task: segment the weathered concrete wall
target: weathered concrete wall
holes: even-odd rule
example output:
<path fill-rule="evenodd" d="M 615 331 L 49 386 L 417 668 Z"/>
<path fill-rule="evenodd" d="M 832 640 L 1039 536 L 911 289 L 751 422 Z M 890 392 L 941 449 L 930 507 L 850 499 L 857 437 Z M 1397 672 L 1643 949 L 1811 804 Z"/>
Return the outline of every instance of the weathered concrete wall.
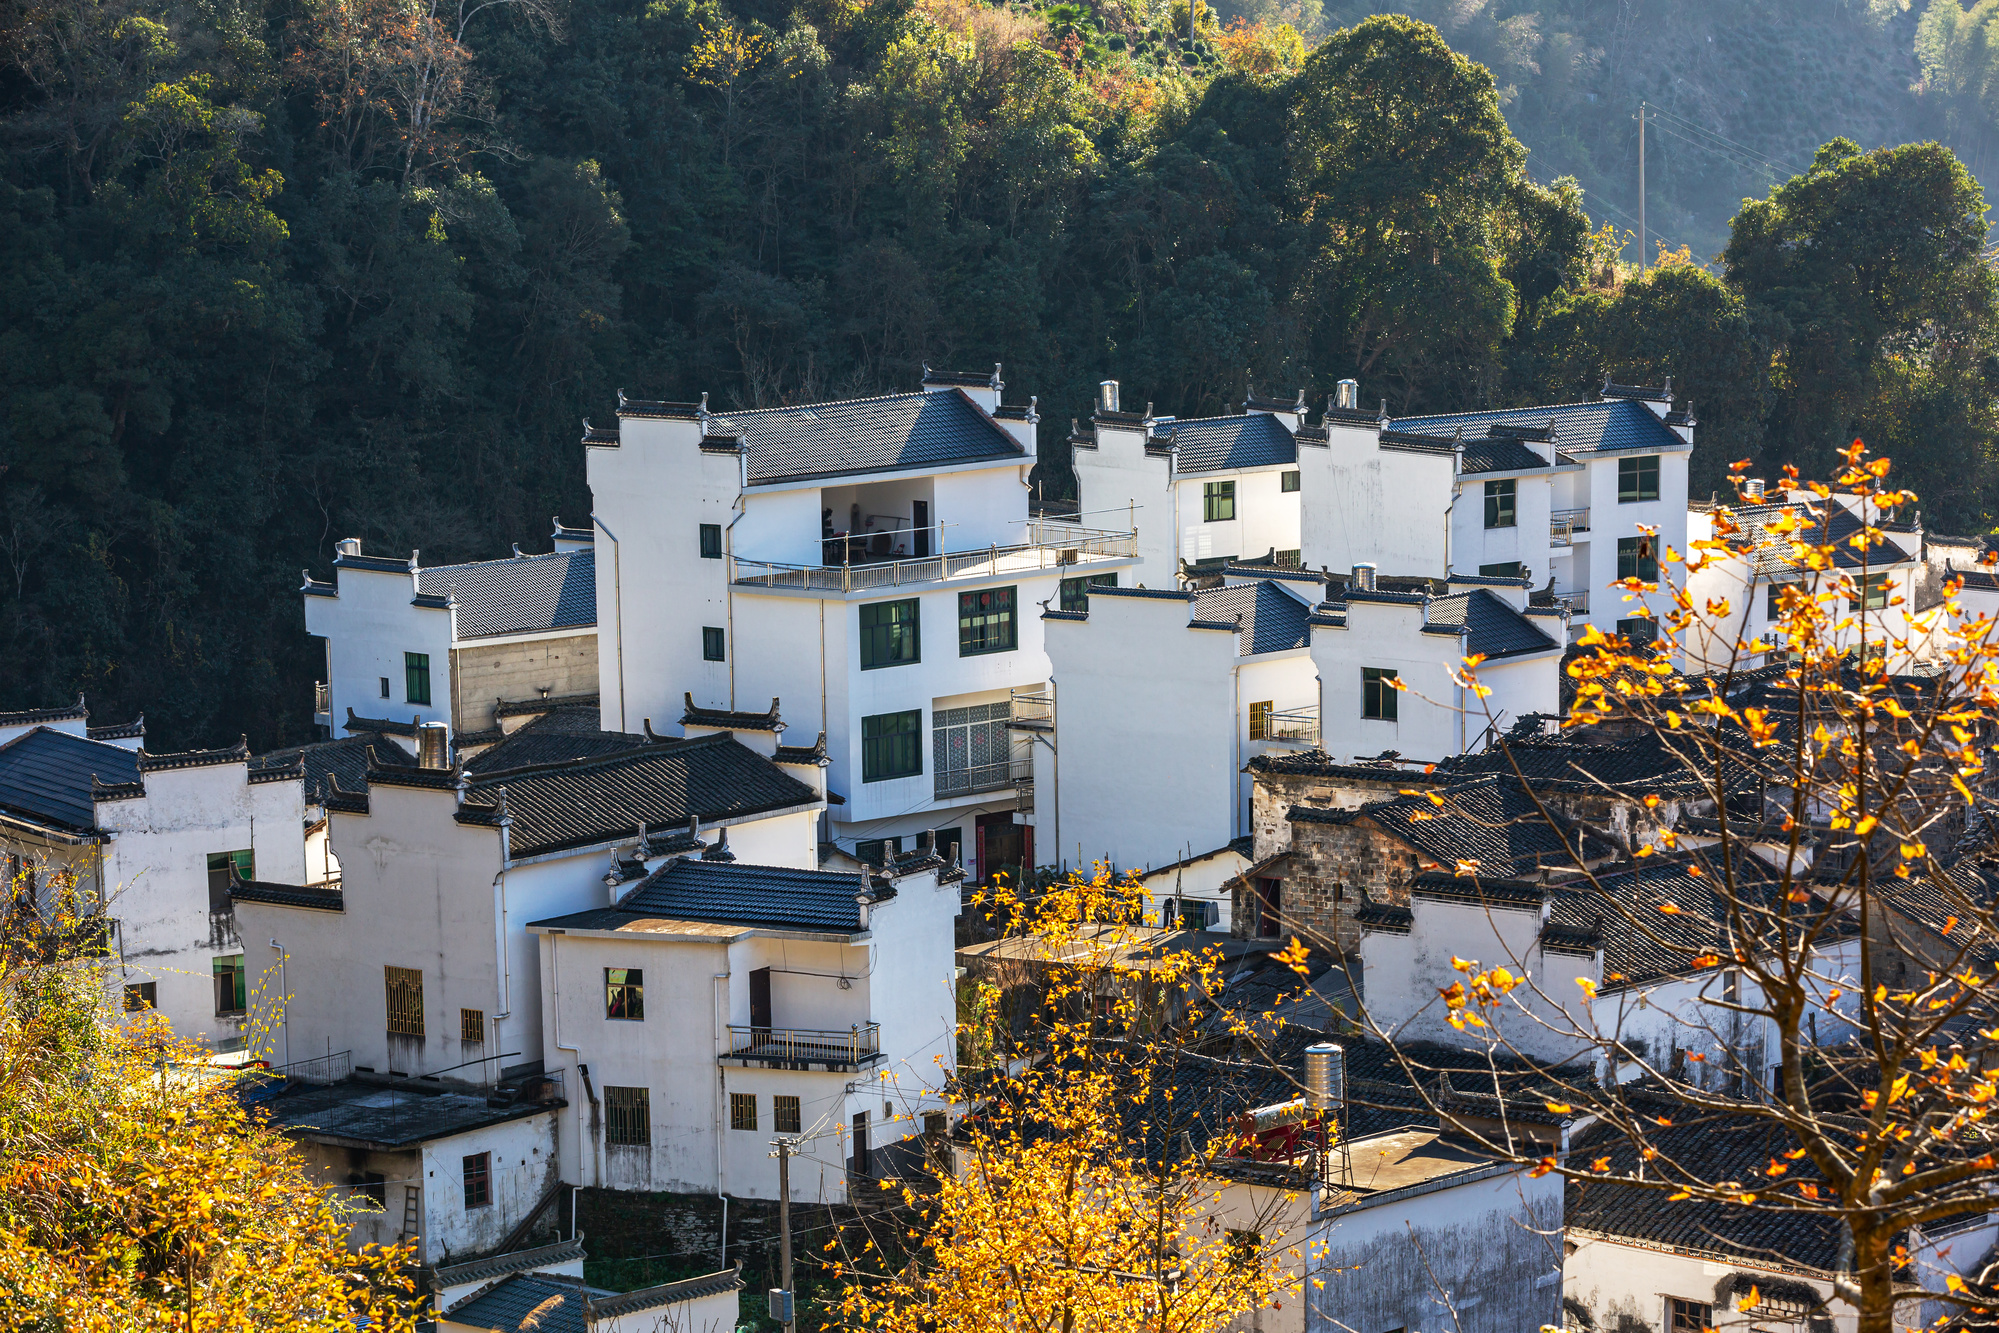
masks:
<path fill-rule="evenodd" d="M 596 694 L 599 688 L 597 637 L 593 630 L 577 634 L 488 644 L 475 642 L 452 650 L 452 721 L 455 732 L 482 731 L 497 725 L 496 701 L 531 701 L 543 695 Z"/>

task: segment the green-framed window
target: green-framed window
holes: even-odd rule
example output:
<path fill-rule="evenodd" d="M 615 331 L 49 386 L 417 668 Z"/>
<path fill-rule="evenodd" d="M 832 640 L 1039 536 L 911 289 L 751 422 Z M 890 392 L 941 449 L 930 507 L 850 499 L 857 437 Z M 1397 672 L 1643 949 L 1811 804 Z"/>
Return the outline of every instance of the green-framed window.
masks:
<path fill-rule="evenodd" d="M 1517 523 L 1517 483 L 1515 479 L 1508 478 L 1484 482 L 1484 526 L 1489 529 L 1514 527 Z"/>
<path fill-rule="evenodd" d="M 430 661 L 428 654 L 405 652 L 406 700 L 410 704 L 429 705 L 431 701 Z"/>
<path fill-rule="evenodd" d="M 699 524 L 699 556 L 704 559 L 721 559 L 723 554 L 723 532 L 720 524 Z"/>
<path fill-rule="evenodd" d="M 1204 522 L 1229 521 L 1235 519 L 1235 482 L 1231 480 L 1204 483 Z"/>
<path fill-rule="evenodd" d="M 1017 587 L 1009 586 L 960 593 L 958 599 L 960 657 L 1015 650 L 1017 646 Z"/>
<path fill-rule="evenodd" d="M 1088 611 L 1088 595 L 1090 587 L 1117 587 L 1117 573 L 1061 579 L 1059 609 L 1063 611 Z"/>
<path fill-rule="evenodd" d="M 1394 683 L 1399 676 L 1395 669 L 1362 668 L 1362 715 L 1364 719 L 1398 721 L 1398 691 Z"/>
<path fill-rule="evenodd" d="M 213 957 L 212 963 L 216 1000 L 216 1014 L 221 1015 L 243 1014 L 247 1008 L 246 972 L 244 954 Z"/>
<path fill-rule="evenodd" d="M 724 627 L 702 627 L 703 657 L 705 661 L 718 662 L 726 660 L 726 636 Z"/>
<path fill-rule="evenodd" d="M 901 712 L 869 716 L 862 718 L 862 782 L 875 782 L 920 775 L 922 771 L 922 714 L 920 708 Z"/>
<path fill-rule="evenodd" d="M 1661 459 L 1656 455 L 1619 458 L 1619 503 L 1654 501 L 1660 499 L 1659 464 Z"/>
<path fill-rule="evenodd" d="M 1297 470 L 1288 470 L 1280 473 L 1280 488 L 1282 493 L 1291 493 L 1301 491 L 1301 473 Z"/>
<path fill-rule="evenodd" d="M 920 661 L 920 602 L 913 598 L 898 601 L 862 604 L 859 608 L 861 668 L 867 670 L 915 663 Z"/>
<path fill-rule="evenodd" d="M 1658 578 L 1658 564 L 1652 536 L 1638 536 L 1619 539 L 1617 547 L 1617 578 L 1622 579 L 1635 578 L 1647 582 L 1656 582 Z"/>
<path fill-rule="evenodd" d="M 1481 577 L 1519 578 L 1523 576 L 1523 563 L 1518 561 L 1479 565 L 1479 573 Z"/>

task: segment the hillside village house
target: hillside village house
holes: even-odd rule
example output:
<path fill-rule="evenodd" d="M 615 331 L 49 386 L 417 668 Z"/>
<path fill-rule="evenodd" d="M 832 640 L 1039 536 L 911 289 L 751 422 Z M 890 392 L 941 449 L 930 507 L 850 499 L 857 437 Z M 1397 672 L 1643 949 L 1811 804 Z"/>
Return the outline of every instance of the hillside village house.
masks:
<path fill-rule="evenodd" d="M 1002 404 L 998 369 L 991 376 L 926 375 L 922 393 L 716 414 L 703 405 L 621 399 L 617 429 L 588 429 L 584 441 L 599 537 L 597 593 L 603 726 L 622 731 L 664 727 L 683 711 L 683 694 L 698 708 L 728 710 L 778 696 L 805 733 L 825 733 L 832 842 L 873 862 L 935 842 L 980 874 L 1040 860 L 1018 812 L 1011 699 L 1041 692 L 1050 673 L 1035 607 L 1061 598 L 1064 586 L 1135 567 L 1135 538 L 1117 523 L 1105 527 L 1030 518 L 1028 474 L 1036 461 L 1036 410 Z"/>
<path fill-rule="evenodd" d="M 852 874 L 717 859 L 713 852 L 668 861 L 608 905 L 536 921 L 547 1052 L 590 1103 L 564 1123 L 564 1152 L 582 1165 L 579 1182 L 607 1188 L 693 1191 L 765 1199 L 778 1198 L 778 1166 L 769 1151 L 774 1134 L 804 1139 L 789 1172 L 793 1200 L 833 1203 L 851 1200 L 850 1175 L 869 1176 L 874 1153 L 947 1116 L 943 1090 L 956 1064 L 955 931 L 961 874 L 933 854 L 913 854 L 879 872 Z"/>
<path fill-rule="evenodd" d="M 325 863 L 311 852 L 300 766 L 253 764 L 246 746 L 160 755 L 143 751 L 144 724 L 91 728 L 82 699 L 72 708 L 0 715 L 0 846 L 11 881 L 38 888 L 44 899 L 66 880 L 83 890 L 83 909 L 101 908 L 111 924 L 109 981 L 116 1004 L 135 1019 L 157 1012 L 178 1036 L 224 1053 L 242 1050 L 249 1005 L 267 959 L 244 945 L 229 893 L 233 882 L 266 874 L 303 884 Z"/>
<path fill-rule="evenodd" d="M 415 551 L 407 559 L 365 554 L 357 537 L 338 542 L 331 582 L 315 581 L 307 570 L 302 588 L 307 632 L 324 639 L 327 679 L 318 687 L 314 717 L 324 736 L 334 738 L 382 724 L 439 723 L 460 745 L 499 739 L 504 704 L 597 693 L 594 552 L 591 529 L 568 529 L 556 521 L 551 552 L 478 562 L 422 567 Z"/>
<path fill-rule="evenodd" d="M 231 890 L 243 938 L 284 967 L 285 990 L 293 997 L 272 1034 L 289 1061 L 346 1052 L 357 1070 L 404 1075 L 446 1074 L 470 1084 L 490 1085 L 544 1060 L 538 958 L 526 923 L 554 914 L 602 905 L 649 860 L 725 842 L 762 862 L 809 867 L 816 863 L 816 825 L 824 803 L 821 762 L 814 754 L 779 753 L 771 731 L 667 740 L 565 728 L 578 710 L 559 710 L 520 730 L 457 769 L 383 762 L 384 748 L 374 745 L 361 779 L 330 774 L 321 797 L 341 878 L 337 888 L 258 881 Z"/>
<path fill-rule="evenodd" d="M 447 1269 L 451 1277 L 497 1270 L 498 1275 L 437 1301 L 437 1329 L 442 1333 L 518 1333 L 529 1329 L 568 1333 L 733 1333 L 738 1327 L 743 1282 L 739 1267 L 631 1291 L 615 1292 L 585 1285 L 582 1275 L 582 1249 L 573 1245 L 574 1261 L 522 1270 L 508 1255 Z M 559 1251 L 565 1247 L 548 1245 L 543 1251 Z"/>
<path fill-rule="evenodd" d="M 1121 867 L 1161 867 L 1220 850 L 1249 831 L 1251 780 L 1243 770 L 1263 754 L 1323 746 L 1344 756 L 1397 752 L 1432 761 L 1481 747 L 1490 728 L 1558 707 L 1564 616 L 1558 607 L 1529 608 L 1524 579 L 1457 577 L 1432 593 L 1375 588 L 1370 571 L 1330 587 L 1318 574 L 1261 566 L 1227 566 L 1215 586 L 1189 591 L 1096 587 L 1081 610 L 1050 610 L 1042 614 L 1054 681 L 1051 743 L 1034 751 L 1035 789 L 1054 798 L 1036 813 L 1064 853 Z M 1454 680 L 1466 655 L 1483 654 L 1479 680 L 1494 693 L 1479 701 Z M 1163 899 L 1185 884 L 1158 878 L 1150 889 Z"/>

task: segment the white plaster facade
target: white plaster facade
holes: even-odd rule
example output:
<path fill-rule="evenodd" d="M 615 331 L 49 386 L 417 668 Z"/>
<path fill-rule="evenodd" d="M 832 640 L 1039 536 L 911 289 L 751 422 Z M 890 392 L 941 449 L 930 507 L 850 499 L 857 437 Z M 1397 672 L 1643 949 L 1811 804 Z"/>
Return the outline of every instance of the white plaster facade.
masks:
<path fill-rule="evenodd" d="M 1671 1330 L 1671 1302 L 1677 1300 L 1707 1307 L 1712 1327 L 1731 1333 L 1783 1329 L 1805 1333 L 1806 1318 L 1788 1318 L 1767 1309 L 1738 1310 L 1734 1299 L 1716 1299 L 1717 1287 L 1740 1274 L 1768 1286 L 1772 1279 L 1808 1285 L 1823 1303 L 1813 1329 L 1836 1333 L 1853 1333 L 1859 1319 L 1853 1307 L 1831 1299 L 1832 1286 L 1827 1277 L 1741 1256 L 1678 1250 L 1629 1238 L 1570 1228 L 1567 1234 L 1562 1286 L 1564 1297 L 1589 1311 L 1598 1330 L 1632 1326 L 1619 1323 L 1626 1318 L 1653 1330 Z"/>

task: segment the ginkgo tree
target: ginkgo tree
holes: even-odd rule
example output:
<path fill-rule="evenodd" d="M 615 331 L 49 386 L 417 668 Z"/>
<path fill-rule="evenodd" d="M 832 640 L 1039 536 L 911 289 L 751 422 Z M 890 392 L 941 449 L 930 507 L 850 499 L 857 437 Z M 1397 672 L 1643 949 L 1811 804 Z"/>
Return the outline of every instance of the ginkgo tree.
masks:
<path fill-rule="evenodd" d="M 1999 1092 L 1999 849 L 1988 766 L 1999 708 L 1999 631 L 1953 572 L 1924 593 L 1874 577 L 1901 557 L 1917 496 L 1892 484 L 1890 464 L 1854 442 L 1835 481 L 1809 483 L 1790 470 L 1775 495 L 1746 494 L 1712 513 L 1712 535 L 1659 553 L 1661 577 L 1611 586 L 1660 630 L 1652 637 L 1585 631 L 1567 666 L 1575 697 L 1564 727 L 1655 738 L 1706 815 L 1693 822 L 1660 819 L 1613 864 L 1577 862 L 1555 884 L 1570 913 L 1647 951 L 1661 973 L 1696 981 L 1672 1042 L 1635 1040 L 1625 976 L 1575 977 L 1547 953 L 1538 973 L 1523 953 L 1453 959 L 1456 975 L 1434 998 L 1465 1046 L 1543 1073 L 1550 1111 L 1572 1118 L 1581 1149 L 1564 1155 L 1467 1123 L 1487 1151 L 1546 1173 L 1653 1194 L 1658 1208 L 1697 1210 L 1696 1233 L 1745 1237 L 1781 1259 L 1781 1237 L 1818 1234 L 1834 1256 L 1828 1286 L 1861 1333 L 1922 1322 L 1921 1301 L 1940 1303 L 1952 1319 L 1999 1309 L 1999 1275 L 1965 1252 L 1925 1276 L 1913 1262 L 1923 1228 L 1990 1210 L 1999 1143 L 1990 1118 Z M 1740 594 L 1770 607 L 1766 628 L 1751 635 L 1733 597 L 1695 596 L 1701 573 L 1736 569 Z M 1517 763 L 1512 770 L 1544 822 L 1568 828 Z M 1433 1086 L 1419 1049 L 1397 1048 L 1416 1088 Z M 1751 1159 L 1717 1150 L 1733 1135 L 1761 1144 Z M 1468 898 L 1493 870 L 1459 865 Z M 1631 893 L 1632 884 L 1676 885 L 1671 895 Z M 1474 658 L 1459 681 L 1481 696 Z M 1392 1044 L 1396 1034 L 1364 1012 L 1361 1020 Z M 1761 1298 L 1751 1290 L 1735 1298 L 1745 1312 Z"/>
<path fill-rule="evenodd" d="M 1286 1234 L 1282 1222 L 1298 1192 L 1279 1188 L 1227 1197 L 1218 1160 L 1241 1146 L 1231 1133 L 1200 1124 L 1170 1076 L 1188 1031 L 1204 1015 L 1199 998 L 1213 991 L 1214 956 L 1200 952 L 1158 953 L 1142 920 L 1144 895 L 1135 883 L 1099 870 L 1027 895 L 1003 885 L 978 900 L 1036 977 L 1020 1037 L 982 1033 L 976 1044 L 997 1051 L 983 1075 L 958 1086 L 965 1108 L 950 1154 L 926 1183 L 906 1182 L 889 1195 L 892 1205 L 842 1229 L 825 1246 L 825 1260 L 842 1285 L 840 1325 L 896 1333 L 1208 1333 L 1253 1310 L 1295 1303 L 1304 1280 L 1304 1236 Z M 1171 990 L 1183 995 L 1171 1023 L 1160 1023 L 1159 996 Z"/>

